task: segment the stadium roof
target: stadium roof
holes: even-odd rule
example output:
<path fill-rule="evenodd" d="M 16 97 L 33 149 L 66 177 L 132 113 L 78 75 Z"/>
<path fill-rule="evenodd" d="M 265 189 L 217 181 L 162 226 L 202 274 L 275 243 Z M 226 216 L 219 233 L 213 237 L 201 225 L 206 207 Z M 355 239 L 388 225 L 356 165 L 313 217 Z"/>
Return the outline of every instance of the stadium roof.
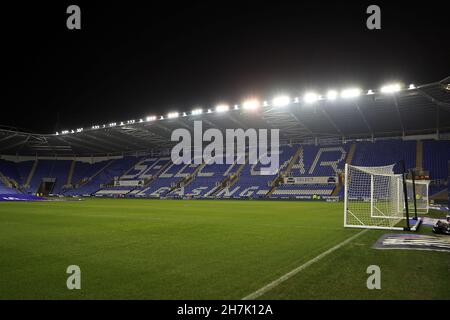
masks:
<path fill-rule="evenodd" d="M 418 86 L 411 86 L 400 89 L 394 85 L 386 87 L 378 92 L 352 90 L 342 91 L 340 95 L 333 91 L 325 94 L 308 93 L 300 97 L 280 97 L 276 100 L 261 101 L 260 107 L 255 101 L 234 106 L 220 106 L 200 111 L 181 113 L 171 113 L 166 115 L 93 126 L 89 128 L 80 128 L 52 134 L 38 134 L 19 131 L 9 128 L 0 128 L 0 154 L 7 155 L 71 156 L 110 155 L 139 152 L 148 152 L 169 149 L 175 142 L 170 142 L 172 131 L 178 128 L 185 128 L 192 132 L 194 120 L 202 120 L 203 130 L 217 128 L 222 130 L 240 128 L 255 128 L 280 129 L 280 144 L 299 143 L 309 140 L 345 139 L 368 138 L 431 134 L 450 132 L 450 76 L 441 81 Z"/>

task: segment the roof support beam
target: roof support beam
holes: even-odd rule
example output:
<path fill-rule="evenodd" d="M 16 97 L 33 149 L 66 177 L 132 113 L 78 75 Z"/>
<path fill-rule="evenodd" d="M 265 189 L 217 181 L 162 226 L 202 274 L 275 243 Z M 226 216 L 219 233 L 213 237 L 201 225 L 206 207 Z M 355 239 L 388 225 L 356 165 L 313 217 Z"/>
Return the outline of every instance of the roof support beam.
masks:
<path fill-rule="evenodd" d="M 373 130 L 367 120 L 358 103 L 356 102 L 355 101 L 355 105 L 361 117 L 367 128 L 373 137 L 374 133 Z"/>
<path fill-rule="evenodd" d="M 7 145 L 5 147 L 1 147 L 0 150 L 1 151 L 10 149 L 21 145 L 26 144 L 31 137 L 31 135 L 28 135 L 25 139 L 20 141 L 13 144 Z"/>
<path fill-rule="evenodd" d="M 101 153 L 101 149 L 107 153 L 111 153 L 111 150 L 97 144 L 79 138 L 74 135 L 70 134 L 66 134 L 68 135 L 64 135 L 64 138 L 62 141 L 65 139 L 70 140 L 72 141 L 70 143 L 76 142 L 74 144 L 78 145 L 81 148 L 85 148 L 96 151 L 96 153 Z"/>
<path fill-rule="evenodd" d="M 341 135 L 342 135 L 342 131 L 341 130 L 334 121 L 328 113 L 324 108 L 320 108 L 323 114 L 331 124 L 337 132 Z"/>
<path fill-rule="evenodd" d="M 400 110 L 398 101 L 395 95 L 393 97 L 394 104 L 396 108 L 397 113 L 399 120 L 402 131 L 403 136 L 405 136 L 405 128 L 402 117 Z"/>

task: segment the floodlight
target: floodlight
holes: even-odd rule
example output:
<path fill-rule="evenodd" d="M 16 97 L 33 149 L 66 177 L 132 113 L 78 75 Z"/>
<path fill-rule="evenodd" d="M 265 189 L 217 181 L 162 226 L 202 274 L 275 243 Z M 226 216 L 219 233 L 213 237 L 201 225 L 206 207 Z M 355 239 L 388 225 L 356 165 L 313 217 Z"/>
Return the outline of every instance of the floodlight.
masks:
<path fill-rule="evenodd" d="M 146 121 L 155 121 L 156 120 L 156 116 L 148 116 L 146 119 Z"/>
<path fill-rule="evenodd" d="M 216 112 L 225 112 L 229 110 L 229 106 L 224 104 L 216 106 Z"/>
<path fill-rule="evenodd" d="M 409 87 L 410 90 L 413 89 L 417 88 L 416 87 L 414 84 L 410 84 Z"/>
<path fill-rule="evenodd" d="M 327 93 L 327 99 L 329 100 L 333 100 L 337 99 L 338 94 L 337 91 L 333 90 L 329 90 Z"/>
<path fill-rule="evenodd" d="M 360 96 L 361 92 L 362 91 L 358 88 L 348 88 L 350 89 L 346 89 L 341 92 L 341 97 L 344 98 L 352 98 Z"/>
<path fill-rule="evenodd" d="M 290 97 L 288 96 L 276 96 L 272 101 L 273 106 L 278 107 L 282 107 L 287 106 L 290 102 Z"/>
<path fill-rule="evenodd" d="M 260 107 L 260 102 L 256 99 L 250 99 L 245 101 L 244 100 L 243 107 L 246 110 L 254 110 Z"/>
<path fill-rule="evenodd" d="M 191 111 L 191 115 L 199 115 L 203 113 L 203 110 L 199 108 L 200 109 L 195 109 Z"/>
<path fill-rule="evenodd" d="M 394 84 L 389 84 L 382 87 L 380 91 L 383 93 L 393 93 L 397 92 L 401 90 L 401 88 L 400 84 L 396 83 Z"/>
<path fill-rule="evenodd" d="M 367 91 L 367 95 L 373 95 L 374 94 L 373 89 L 372 91 L 371 89 Z"/>
<path fill-rule="evenodd" d="M 187 116 L 186 112 L 183 112 L 183 117 L 186 117 Z"/>
<path fill-rule="evenodd" d="M 212 113 L 212 111 L 213 110 L 209 109 L 208 108 L 207 113 Z"/>
<path fill-rule="evenodd" d="M 179 114 L 178 112 L 173 112 L 169 113 L 167 117 L 170 119 L 176 118 L 180 115 Z"/>
<path fill-rule="evenodd" d="M 312 103 L 316 102 L 319 98 L 319 97 L 316 93 L 312 92 L 308 92 L 310 93 L 306 93 L 304 97 L 304 101 L 307 103 Z"/>
<path fill-rule="evenodd" d="M 263 101 L 263 105 L 264 107 L 268 107 L 269 105 L 268 101 L 264 100 L 266 101 Z"/>

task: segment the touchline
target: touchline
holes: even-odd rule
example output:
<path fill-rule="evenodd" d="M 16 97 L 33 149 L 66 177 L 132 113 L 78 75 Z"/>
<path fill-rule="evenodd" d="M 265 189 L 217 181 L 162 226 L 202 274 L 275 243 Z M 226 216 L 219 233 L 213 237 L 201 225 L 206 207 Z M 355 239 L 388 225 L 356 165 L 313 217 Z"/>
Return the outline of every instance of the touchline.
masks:
<path fill-rule="evenodd" d="M 214 128 L 207 129 L 203 132 L 202 121 L 194 121 L 193 139 L 190 131 L 184 128 L 179 128 L 173 131 L 171 137 L 171 141 L 179 142 L 171 149 L 171 158 L 174 164 L 200 164 L 204 163 L 211 164 L 245 164 L 247 159 L 249 164 L 261 164 L 260 172 L 264 175 L 273 175 L 279 170 L 279 129 L 259 129 L 249 128 L 245 130 L 241 128 L 225 130 L 225 139 L 221 130 Z M 269 130 L 270 132 L 270 144 L 269 141 Z"/>

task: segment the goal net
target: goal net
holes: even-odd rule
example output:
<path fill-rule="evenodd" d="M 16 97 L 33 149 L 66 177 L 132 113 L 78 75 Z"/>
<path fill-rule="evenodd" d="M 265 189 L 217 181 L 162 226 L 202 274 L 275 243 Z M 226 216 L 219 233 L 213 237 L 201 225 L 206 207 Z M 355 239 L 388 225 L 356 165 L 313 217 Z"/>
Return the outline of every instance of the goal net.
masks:
<path fill-rule="evenodd" d="M 409 222 L 407 219 L 403 185 L 403 174 L 394 174 L 394 168 L 395 164 L 386 166 L 374 167 L 367 167 L 355 166 L 346 164 L 345 169 L 345 184 L 344 213 L 345 217 L 344 226 L 350 227 L 403 230 L 409 228 Z"/>
<path fill-rule="evenodd" d="M 430 180 L 414 180 L 414 185 L 412 180 L 406 180 L 407 189 L 408 205 L 411 213 L 416 209 L 418 213 L 429 213 L 429 188 Z M 415 193 L 416 207 L 414 207 L 414 195 Z"/>

